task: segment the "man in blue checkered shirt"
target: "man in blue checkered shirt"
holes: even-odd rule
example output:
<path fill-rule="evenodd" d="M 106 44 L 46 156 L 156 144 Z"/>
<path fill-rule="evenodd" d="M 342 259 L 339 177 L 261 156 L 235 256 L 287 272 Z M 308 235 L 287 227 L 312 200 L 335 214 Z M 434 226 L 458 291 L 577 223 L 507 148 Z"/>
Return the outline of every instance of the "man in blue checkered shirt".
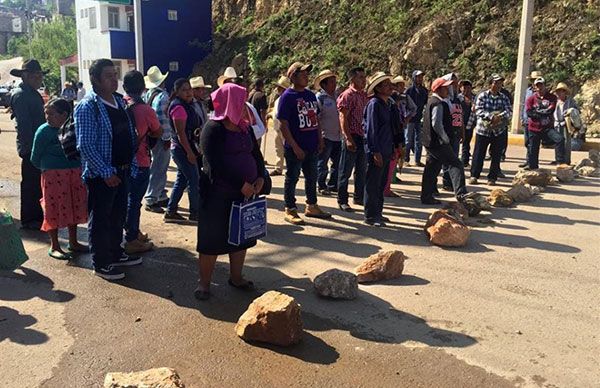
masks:
<path fill-rule="evenodd" d="M 88 229 L 90 250 L 92 254 L 94 274 L 108 280 L 116 280 L 124 278 L 124 273 L 118 267 L 141 264 L 142 258 L 126 256 L 121 246 L 127 206 L 129 175 L 136 170 L 135 153 L 137 146 L 137 138 L 133 124 L 126 110 L 121 96 L 115 93 L 118 87 L 118 78 L 117 71 L 112 61 L 108 59 L 100 59 L 93 62 L 89 70 L 93 90 L 77 106 L 74 113 L 74 118 L 78 150 L 81 156 L 83 175 L 88 191 L 88 202 L 89 218 Z"/>
<path fill-rule="evenodd" d="M 493 74 L 489 80 L 489 89 L 484 91 L 479 94 L 476 101 L 475 112 L 477 123 L 475 129 L 476 138 L 471 173 L 470 184 L 477 184 L 482 170 L 485 157 L 489 145 L 490 148 L 491 162 L 488 177 L 488 185 L 495 185 L 497 179 L 500 172 L 500 165 L 501 157 L 504 141 L 504 135 L 508 129 L 509 124 L 512 113 L 512 107 L 509 98 L 504 94 L 500 92 L 503 86 L 504 78 L 497 74 Z"/>

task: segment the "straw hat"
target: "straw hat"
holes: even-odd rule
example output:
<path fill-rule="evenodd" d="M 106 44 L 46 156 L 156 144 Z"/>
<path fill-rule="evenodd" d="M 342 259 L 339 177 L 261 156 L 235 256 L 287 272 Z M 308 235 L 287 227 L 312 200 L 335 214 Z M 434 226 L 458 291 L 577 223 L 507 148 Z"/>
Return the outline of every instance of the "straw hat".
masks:
<path fill-rule="evenodd" d="M 198 76 L 190 79 L 190 84 L 193 89 L 198 88 L 207 88 L 209 89 L 213 87 L 211 85 L 207 85 L 205 84 L 202 76 Z"/>
<path fill-rule="evenodd" d="M 393 78 L 391 82 L 394 84 L 402 83 L 406 83 L 406 80 L 401 76 L 395 76 L 397 77 Z"/>
<path fill-rule="evenodd" d="M 559 90 L 563 90 L 567 92 L 566 93 L 570 95 L 571 93 L 571 91 L 567 84 L 563 82 L 559 82 L 555 88 L 555 92 Z"/>
<path fill-rule="evenodd" d="M 277 82 L 274 84 L 285 89 L 287 89 L 291 87 L 291 82 L 288 77 L 285 76 L 281 76 Z"/>
<path fill-rule="evenodd" d="M 535 80 L 535 79 L 539 78 L 543 78 L 543 76 L 542 72 L 538 71 L 532 71 L 529 77 L 529 79 Z"/>
<path fill-rule="evenodd" d="M 232 80 L 236 78 L 238 78 L 238 76 L 234 68 L 232 67 L 227 67 L 224 72 L 224 74 L 218 77 L 217 83 L 219 87 L 223 85 L 227 80 Z"/>
<path fill-rule="evenodd" d="M 155 88 L 160 86 L 168 76 L 169 72 L 162 74 L 162 73 L 158 66 L 153 66 L 148 69 L 147 75 L 144 77 L 146 88 L 150 89 Z"/>
<path fill-rule="evenodd" d="M 391 76 L 385 73 L 380 71 L 371 76 L 368 83 L 367 94 L 372 94 L 374 91 L 374 89 L 377 85 L 386 80 L 392 80 Z"/>
<path fill-rule="evenodd" d="M 321 71 L 315 79 L 314 82 L 314 86 L 315 90 L 319 90 L 321 81 L 322 81 L 328 78 L 333 77 L 337 78 L 337 75 L 332 71 L 328 69 Z"/>

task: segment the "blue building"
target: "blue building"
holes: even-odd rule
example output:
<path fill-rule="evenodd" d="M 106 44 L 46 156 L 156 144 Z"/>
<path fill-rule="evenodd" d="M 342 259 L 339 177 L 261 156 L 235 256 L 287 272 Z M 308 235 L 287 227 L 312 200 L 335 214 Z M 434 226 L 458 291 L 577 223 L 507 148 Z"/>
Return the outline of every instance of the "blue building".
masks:
<path fill-rule="evenodd" d="M 168 83 L 172 84 L 175 79 L 182 77 L 189 77 L 195 64 L 205 58 L 211 52 L 212 28 L 211 0 L 141 0 L 144 74 L 154 64 L 164 72 L 169 71 Z M 123 73 L 136 68 L 134 20 L 132 0 L 76 0 L 76 9 L 79 73 L 81 79 L 89 90 L 90 85 L 89 76 L 89 66 L 95 59 L 109 58 L 114 61 L 122 79 Z"/>

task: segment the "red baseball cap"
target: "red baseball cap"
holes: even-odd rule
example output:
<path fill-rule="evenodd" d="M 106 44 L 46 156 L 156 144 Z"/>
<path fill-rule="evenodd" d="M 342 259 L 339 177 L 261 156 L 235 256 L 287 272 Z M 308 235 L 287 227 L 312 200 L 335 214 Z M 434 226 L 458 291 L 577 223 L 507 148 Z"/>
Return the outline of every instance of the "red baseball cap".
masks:
<path fill-rule="evenodd" d="M 437 79 L 433 81 L 431 88 L 432 91 L 434 92 L 441 87 L 445 87 L 449 86 L 454 82 L 451 80 L 447 80 L 443 78 L 437 78 Z"/>

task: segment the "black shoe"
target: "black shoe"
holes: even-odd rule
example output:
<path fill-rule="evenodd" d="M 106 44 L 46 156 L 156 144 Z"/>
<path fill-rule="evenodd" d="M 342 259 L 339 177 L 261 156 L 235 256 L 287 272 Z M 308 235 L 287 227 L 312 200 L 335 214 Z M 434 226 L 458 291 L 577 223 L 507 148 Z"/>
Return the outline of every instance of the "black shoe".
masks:
<path fill-rule="evenodd" d="M 390 222 L 390 219 L 388 217 L 382 216 L 380 219 L 381 221 L 386 222 Z"/>
<path fill-rule="evenodd" d="M 137 256 L 130 256 L 124 253 L 122 253 L 120 258 L 112 264 L 114 267 L 127 266 L 131 266 L 138 265 L 142 264 L 142 258 Z"/>
<path fill-rule="evenodd" d="M 332 192 L 325 188 L 321 188 L 319 189 L 318 190 L 319 194 L 323 195 L 324 196 L 331 196 Z"/>
<path fill-rule="evenodd" d="M 547 164 L 551 165 L 556 165 L 560 164 L 556 161 L 552 161 Z"/>
<path fill-rule="evenodd" d="M 281 171 L 277 169 L 276 169 L 272 171 L 271 170 L 270 176 L 280 176 L 282 175 L 282 171 Z"/>
<path fill-rule="evenodd" d="M 506 178 L 506 175 L 501 171 L 498 172 L 498 177 L 501 178 Z"/>
<path fill-rule="evenodd" d="M 353 200 L 353 204 L 361 206 L 364 206 L 364 202 L 361 200 Z"/>
<path fill-rule="evenodd" d="M 145 210 L 150 212 L 157 213 L 164 213 L 164 209 L 157 203 L 150 205 L 145 205 Z"/>
<path fill-rule="evenodd" d="M 422 204 L 427 205 L 438 205 L 442 203 L 442 202 L 434 198 L 429 198 L 431 199 L 422 199 L 421 202 Z"/>
<path fill-rule="evenodd" d="M 417 162 L 415 165 L 415 166 L 420 167 L 425 167 L 425 164 L 421 163 L 422 162 Z"/>
<path fill-rule="evenodd" d="M 170 213 L 166 211 L 163 218 L 165 223 L 177 223 L 184 222 L 186 219 L 177 212 Z"/>
<path fill-rule="evenodd" d="M 532 168 L 527 165 L 528 166 L 523 167 L 523 170 L 528 171 L 532 170 Z"/>
<path fill-rule="evenodd" d="M 158 207 L 159 206 L 165 208 L 167 207 L 169 200 L 170 199 L 164 199 L 157 202 Z"/>
<path fill-rule="evenodd" d="M 343 211 L 348 212 L 354 212 L 354 209 L 347 204 L 339 204 L 339 208 Z"/>
<path fill-rule="evenodd" d="M 518 167 L 523 168 L 528 166 L 528 163 L 526 162 L 519 164 Z"/>
<path fill-rule="evenodd" d="M 366 220 L 363 222 L 367 225 L 377 227 L 384 227 L 386 226 L 385 222 L 378 220 Z"/>
<path fill-rule="evenodd" d="M 121 271 L 115 268 L 114 268 L 113 264 L 108 266 L 102 267 L 94 267 L 93 274 L 102 278 L 106 280 L 119 280 L 124 278 L 125 274 Z"/>

